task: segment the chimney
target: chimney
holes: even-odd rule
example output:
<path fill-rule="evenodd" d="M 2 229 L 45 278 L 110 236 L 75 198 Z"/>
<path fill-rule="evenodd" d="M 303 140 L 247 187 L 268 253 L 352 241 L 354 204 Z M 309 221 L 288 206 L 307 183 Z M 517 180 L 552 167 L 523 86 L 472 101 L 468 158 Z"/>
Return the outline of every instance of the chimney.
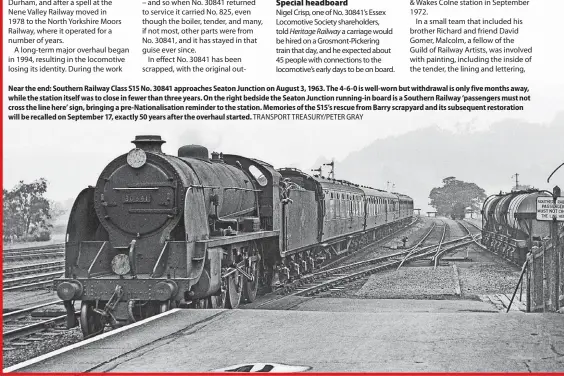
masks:
<path fill-rule="evenodd" d="M 167 141 L 161 140 L 161 136 L 153 135 L 140 135 L 135 137 L 135 140 L 131 141 L 137 146 L 135 147 L 143 150 L 147 152 L 162 153 L 161 145 Z"/>
<path fill-rule="evenodd" d="M 206 147 L 199 145 L 186 145 L 179 148 L 178 153 L 178 157 L 185 158 L 196 158 L 204 160 L 209 160 L 209 155 L 208 150 Z"/>

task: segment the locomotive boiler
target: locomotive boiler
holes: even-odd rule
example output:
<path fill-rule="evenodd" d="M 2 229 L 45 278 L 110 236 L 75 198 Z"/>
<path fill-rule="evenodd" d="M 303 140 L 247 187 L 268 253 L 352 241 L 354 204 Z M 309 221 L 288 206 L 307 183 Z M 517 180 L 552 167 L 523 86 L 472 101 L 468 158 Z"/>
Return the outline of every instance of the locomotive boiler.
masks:
<path fill-rule="evenodd" d="M 199 308 L 236 308 L 242 302 L 253 302 L 260 286 L 268 289 L 303 276 L 331 257 L 353 251 L 406 225 L 413 215 L 413 202 L 410 197 L 359 186 L 349 182 L 310 176 L 296 169 L 275 169 L 267 162 L 236 155 L 210 154 L 204 146 L 190 145 L 181 147 L 176 156 L 162 153 L 163 140 L 158 136 L 137 136 L 134 141 L 135 148 L 111 161 L 101 173 L 95 186 L 86 188 L 78 195 L 71 212 L 66 236 L 64 277 L 55 280 L 55 289 L 66 306 L 69 327 L 80 325 L 85 338 L 101 333 L 107 325 L 118 327 L 176 307 Z M 79 321 L 75 320 L 74 301 L 82 301 Z"/>

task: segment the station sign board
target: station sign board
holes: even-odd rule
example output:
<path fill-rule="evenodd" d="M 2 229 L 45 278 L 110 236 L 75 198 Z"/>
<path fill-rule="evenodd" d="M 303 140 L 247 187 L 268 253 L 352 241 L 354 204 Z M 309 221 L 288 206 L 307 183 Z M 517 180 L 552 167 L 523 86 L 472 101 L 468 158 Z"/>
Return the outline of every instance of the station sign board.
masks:
<path fill-rule="evenodd" d="M 544 196 L 542 197 L 537 197 L 536 206 L 536 219 L 540 221 L 552 221 L 554 218 L 558 221 L 564 221 L 564 197 L 558 197 L 555 203 L 553 197 L 548 196 Z"/>

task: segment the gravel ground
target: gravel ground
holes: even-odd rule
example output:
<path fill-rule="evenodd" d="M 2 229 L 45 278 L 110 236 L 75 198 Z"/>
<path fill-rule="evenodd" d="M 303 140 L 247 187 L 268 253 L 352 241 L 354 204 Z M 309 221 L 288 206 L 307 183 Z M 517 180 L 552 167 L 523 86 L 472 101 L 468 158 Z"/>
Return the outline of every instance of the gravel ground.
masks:
<path fill-rule="evenodd" d="M 364 285 L 356 294 L 358 297 L 385 299 L 437 299 L 451 297 L 455 297 L 455 275 L 452 267 L 442 266 L 435 269 L 428 267 L 406 267 L 399 270 L 391 270 L 381 273 L 372 275 Z"/>
<path fill-rule="evenodd" d="M 520 273 L 516 268 L 500 263 L 487 264 L 485 263 L 479 263 L 465 268 L 459 268 L 460 284 L 463 297 L 474 297 L 478 295 L 499 294 L 512 294 L 514 291 L 519 279 Z M 526 291 L 526 281 L 524 281 L 523 287 L 523 291 Z"/>
<path fill-rule="evenodd" d="M 46 339 L 42 341 L 33 341 L 24 346 L 10 346 L 10 343 L 3 344 L 3 367 L 5 368 L 53 351 L 78 342 L 82 340 L 82 333 L 79 327 L 77 327 L 70 330 L 58 331 L 52 331 L 49 333 L 56 333 L 56 335 L 50 336 L 45 336 Z"/>

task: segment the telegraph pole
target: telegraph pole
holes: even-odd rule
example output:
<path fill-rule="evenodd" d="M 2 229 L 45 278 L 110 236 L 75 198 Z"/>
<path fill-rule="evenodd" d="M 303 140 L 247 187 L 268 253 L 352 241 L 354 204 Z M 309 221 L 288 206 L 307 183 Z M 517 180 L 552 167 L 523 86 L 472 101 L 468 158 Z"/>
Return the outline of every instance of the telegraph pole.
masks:
<path fill-rule="evenodd" d="M 318 172 L 320 174 L 317 176 L 322 177 L 322 168 L 321 166 L 317 169 L 313 169 L 310 171 L 314 172 Z"/>
<path fill-rule="evenodd" d="M 554 290 L 555 306 L 555 310 L 559 310 L 560 284 L 560 257 L 558 224 L 556 215 L 552 219 L 551 233 L 552 241 L 553 253 L 552 257 L 554 261 L 555 277 L 555 286 Z M 561 194 L 561 190 L 557 185 L 553 189 L 553 198 L 555 205 L 557 201 Z"/>
<path fill-rule="evenodd" d="M 329 173 L 329 177 L 333 179 L 335 179 L 334 168 L 334 160 L 331 161 L 333 162 L 327 163 L 322 164 L 325 166 L 330 166 L 331 168 L 330 172 Z"/>
<path fill-rule="evenodd" d="M 518 190 L 519 184 L 517 183 L 519 183 L 518 179 L 519 175 L 519 173 L 515 173 L 512 177 L 513 178 L 514 176 L 515 180 L 515 190 Z"/>

